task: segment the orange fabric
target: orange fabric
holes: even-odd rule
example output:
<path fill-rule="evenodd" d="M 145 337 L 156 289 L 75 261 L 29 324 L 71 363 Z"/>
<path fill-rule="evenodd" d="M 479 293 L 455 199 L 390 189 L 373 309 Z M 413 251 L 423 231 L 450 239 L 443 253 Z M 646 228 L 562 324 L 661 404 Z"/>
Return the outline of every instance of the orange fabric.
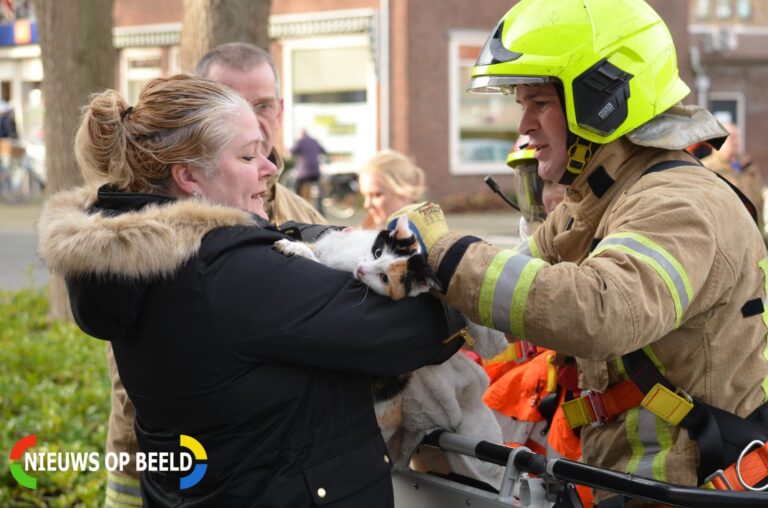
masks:
<path fill-rule="evenodd" d="M 521 364 L 514 364 L 509 370 L 499 377 L 489 386 L 483 398 L 484 402 L 491 408 L 503 414 L 525 421 L 541 421 L 543 418 L 538 410 L 538 404 L 544 395 L 547 378 L 547 353 L 540 353 L 529 361 Z"/>
<path fill-rule="evenodd" d="M 560 398 L 558 407 L 553 417 L 547 439 L 550 447 L 563 457 L 573 460 L 578 460 L 581 456 L 581 448 L 579 438 L 569 426 L 564 413 L 560 404 L 563 402 L 565 393 L 563 393 Z"/>
<path fill-rule="evenodd" d="M 768 475 L 768 442 L 761 447 L 750 452 L 741 460 L 740 469 L 742 478 L 747 485 L 754 486 L 764 480 Z M 746 490 L 738 480 L 736 473 L 736 464 L 733 464 L 724 470 L 724 475 L 733 490 L 742 491 Z M 715 477 L 712 482 L 716 489 L 721 490 L 730 490 L 720 477 Z"/>
<path fill-rule="evenodd" d="M 614 417 L 635 407 L 639 406 L 644 397 L 642 392 L 631 380 L 624 380 L 612 386 L 602 395 L 602 399 L 607 411 L 609 417 Z"/>
<path fill-rule="evenodd" d="M 505 415 L 520 420 L 534 422 L 544 420 L 538 409 L 538 404 L 547 393 L 548 357 L 554 352 L 538 347 L 539 354 L 526 362 L 518 364 L 512 361 L 488 363 L 484 366 L 487 373 L 491 379 L 491 383 L 484 396 L 484 402 L 491 408 Z M 568 425 L 561 407 L 565 394 L 564 390 L 558 401 L 558 407 L 554 415 L 546 440 L 547 446 L 561 456 L 574 461 L 581 460 L 581 448 L 579 438 Z M 577 484 L 576 489 L 584 507 L 592 505 L 592 488 Z M 547 450 L 539 443 L 529 438 L 526 443 L 504 443 L 513 447 L 524 445 L 536 453 L 547 455 Z"/>

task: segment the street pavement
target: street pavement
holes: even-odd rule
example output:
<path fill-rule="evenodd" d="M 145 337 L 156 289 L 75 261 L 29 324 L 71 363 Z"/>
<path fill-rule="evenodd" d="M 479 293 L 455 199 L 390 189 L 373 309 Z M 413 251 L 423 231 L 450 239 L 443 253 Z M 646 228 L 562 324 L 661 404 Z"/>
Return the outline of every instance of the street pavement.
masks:
<path fill-rule="evenodd" d="M 0 290 L 13 290 L 31 286 L 38 287 L 44 285 L 48 279 L 48 273 L 36 254 L 35 223 L 39 214 L 40 202 L 18 206 L 0 205 Z M 516 244 L 519 215 L 510 211 L 503 210 L 493 213 L 479 213 L 447 214 L 446 219 L 451 231 L 474 235 L 501 246 L 510 247 Z M 362 212 L 349 219 L 340 221 L 331 219 L 332 223 L 353 226 L 359 224 L 362 219 Z"/>

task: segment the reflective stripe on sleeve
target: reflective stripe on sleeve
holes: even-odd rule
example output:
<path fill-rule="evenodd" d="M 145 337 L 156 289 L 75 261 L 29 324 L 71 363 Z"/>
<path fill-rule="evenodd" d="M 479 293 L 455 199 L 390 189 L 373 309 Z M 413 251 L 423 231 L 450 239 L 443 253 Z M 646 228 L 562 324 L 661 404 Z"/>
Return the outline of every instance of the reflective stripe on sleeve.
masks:
<path fill-rule="evenodd" d="M 687 274 L 683 268 L 682 264 L 663 248 L 642 235 L 631 233 L 617 233 L 608 236 L 601 241 L 589 257 L 594 257 L 608 250 L 617 250 L 628 254 L 644 262 L 654 269 L 664 281 L 673 299 L 676 315 L 675 329 L 679 327 L 682 321 L 682 317 L 693 297 L 693 291 Z"/>
<path fill-rule="evenodd" d="M 759 266 L 764 274 L 764 284 L 767 301 L 768 299 L 768 258 L 764 258 L 759 262 Z M 768 307 L 767 302 L 764 301 L 764 309 L 762 317 L 764 324 L 768 330 Z M 765 378 L 762 385 L 765 396 L 765 401 L 768 401 L 768 378 Z M 768 363 L 768 334 L 766 337 L 766 346 L 763 352 L 763 357 Z"/>
<path fill-rule="evenodd" d="M 524 314 L 529 292 L 538 270 L 548 264 L 544 261 L 508 250 L 502 250 L 494 256 L 486 270 L 480 290 L 478 309 L 481 325 L 512 333 L 516 337 L 524 339 Z"/>

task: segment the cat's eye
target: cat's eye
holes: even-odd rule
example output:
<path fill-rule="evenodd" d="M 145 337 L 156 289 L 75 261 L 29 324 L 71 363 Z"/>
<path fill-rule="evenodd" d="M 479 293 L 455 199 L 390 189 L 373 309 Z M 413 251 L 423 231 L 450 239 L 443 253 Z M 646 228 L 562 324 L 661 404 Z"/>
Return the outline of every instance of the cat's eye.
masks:
<path fill-rule="evenodd" d="M 382 249 L 380 248 L 378 249 L 376 249 L 373 254 L 375 259 L 378 259 L 382 254 Z"/>
<path fill-rule="evenodd" d="M 388 276 L 385 274 L 381 274 L 380 277 L 381 282 L 385 284 L 388 284 L 389 280 Z"/>

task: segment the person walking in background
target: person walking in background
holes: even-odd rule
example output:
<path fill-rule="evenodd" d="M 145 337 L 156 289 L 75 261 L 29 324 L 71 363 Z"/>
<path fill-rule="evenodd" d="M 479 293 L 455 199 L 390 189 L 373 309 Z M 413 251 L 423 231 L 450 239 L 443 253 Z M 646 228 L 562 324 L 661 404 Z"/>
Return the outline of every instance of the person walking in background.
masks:
<path fill-rule="evenodd" d="M 757 208 L 760 226 L 764 225 L 763 208 L 763 177 L 759 168 L 744 150 L 739 127 L 735 123 L 727 122 L 723 124 L 729 135 L 719 150 L 715 150 L 701 161 L 705 166 L 726 179 L 739 189 L 752 203 Z"/>
<path fill-rule="evenodd" d="M 368 229 L 381 229 L 386 227 L 387 218 L 404 206 L 417 201 L 422 198 L 426 190 L 426 180 L 424 172 L 410 158 L 399 152 L 392 150 L 382 150 L 366 162 L 358 175 L 359 189 L 364 199 L 364 206 L 368 213 L 361 226 Z"/>
<path fill-rule="evenodd" d="M 320 162 L 321 158 L 326 152 L 322 146 L 315 138 L 311 137 L 305 128 L 303 128 L 298 139 L 290 150 L 296 161 L 296 193 L 307 201 L 311 198 L 310 191 L 311 184 L 317 182 L 320 178 Z M 318 194 L 317 199 L 318 209 L 320 207 L 322 196 Z"/>
<path fill-rule="evenodd" d="M 280 95 L 278 75 L 272 58 L 265 50 L 251 44 L 236 42 L 217 46 L 201 58 L 196 67 L 196 74 L 221 83 L 236 91 L 249 102 L 255 113 L 264 137 L 264 149 L 269 159 L 279 171 L 267 180 L 267 189 L 263 196 L 265 212 L 273 223 L 282 224 L 290 220 L 314 224 L 326 224 L 325 219 L 304 200 L 278 182 L 277 177 L 283 166 L 283 161 L 274 145 L 274 139 L 282 118 L 283 104 Z M 117 371 L 111 341 L 107 346 L 108 367 L 112 386 L 111 393 L 111 407 L 107 436 L 106 451 L 116 453 L 127 453 L 131 459 L 122 472 L 110 471 L 108 475 L 105 504 L 106 508 L 125 505 L 141 506 L 140 485 L 140 476 L 135 467 L 135 453 L 138 447 L 134 426 L 134 405 L 128 396 Z"/>

